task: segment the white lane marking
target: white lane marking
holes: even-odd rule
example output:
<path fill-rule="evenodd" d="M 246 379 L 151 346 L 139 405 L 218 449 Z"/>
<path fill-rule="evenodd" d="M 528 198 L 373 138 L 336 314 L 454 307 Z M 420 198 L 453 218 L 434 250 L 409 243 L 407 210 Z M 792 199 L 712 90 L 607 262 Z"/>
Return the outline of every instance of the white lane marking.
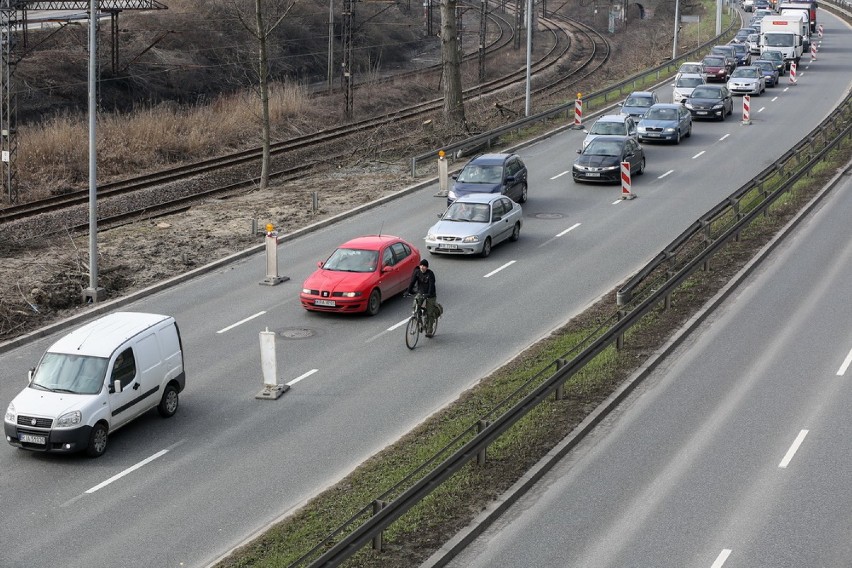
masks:
<path fill-rule="evenodd" d="M 221 334 L 226 332 L 240 325 L 258 317 L 265 314 L 267 311 L 262 311 L 255 314 L 235 323 L 220 330 L 215 333 Z"/>
<path fill-rule="evenodd" d="M 557 174 L 557 175 L 550 178 L 552 180 L 558 179 L 558 178 L 568 174 L 571 171 L 566 170 L 561 173 Z"/>
<path fill-rule="evenodd" d="M 777 101 L 778 97 L 779 96 L 776 96 L 771 99 L 771 102 L 773 102 Z"/>
<path fill-rule="evenodd" d="M 674 172 L 674 170 L 670 170 L 659 176 L 658 177 L 657 179 L 662 179 L 665 177 L 666 177 Z"/>
<path fill-rule="evenodd" d="M 762 107 L 757 110 L 758 113 L 762 112 L 765 108 L 766 107 Z"/>
<path fill-rule="evenodd" d="M 787 88 L 786 86 L 783 90 L 783 92 L 787 92 L 789 89 L 789 85 Z"/>
<path fill-rule="evenodd" d="M 566 234 L 581 225 L 581 223 L 576 223 L 567 229 L 566 229 L 539 245 L 538 249 L 539 248 L 543 247 L 549 244 L 554 241 L 558 238 Z"/>
<path fill-rule="evenodd" d="M 119 473 L 99 484 L 85 491 L 86 494 L 90 494 L 95 492 L 140 468 L 165 454 L 170 450 L 165 449 L 132 466 Z"/>
<path fill-rule="evenodd" d="M 729 132 L 728 134 L 726 134 L 719 139 L 719 141 L 723 141 L 724 140 L 731 135 L 730 134 Z"/>
<path fill-rule="evenodd" d="M 620 204 L 623 200 L 624 199 L 620 199 L 617 201 L 612 202 L 612 205 L 616 205 Z"/>
<path fill-rule="evenodd" d="M 409 321 L 410 317 L 407 317 L 407 318 L 396 324 L 386 329 L 388 330 L 385 331 L 392 331 L 404 325 Z"/>
<path fill-rule="evenodd" d="M 849 367 L 852 362 L 852 350 L 850 350 L 836 374 L 839 376 L 843 376 Z"/>
<path fill-rule="evenodd" d="M 501 271 L 516 262 L 515 260 L 512 260 L 489 273 L 485 275 L 484 274 L 484 278 L 488 278 L 493 275 Z"/>
<path fill-rule="evenodd" d="M 779 464 L 778 468 L 786 468 L 789 464 L 801 444 L 808 433 L 808 430 L 804 429 L 806 430 L 801 430 L 786 454 L 782 460 Z"/>
<path fill-rule="evenodd" d="M 713 564 L 712 564 L 711 568 L 722 568 L 722 567 L 732 551 L 731 549 L 723 549 L 717 557 Z"/>
<path fill-rule="evenodd" d="M 705 153 L 707 151 L 702 150 L 702 151 L 692 157 L 692 159 L 695 159 L 699 157 Z"/>
<path fill-rule="evenodd" d="M 299 376 L 287 383 L 286 384 L 291 387 L 302 380 L 318 372 L 318 369 L 313 369 Z"/>

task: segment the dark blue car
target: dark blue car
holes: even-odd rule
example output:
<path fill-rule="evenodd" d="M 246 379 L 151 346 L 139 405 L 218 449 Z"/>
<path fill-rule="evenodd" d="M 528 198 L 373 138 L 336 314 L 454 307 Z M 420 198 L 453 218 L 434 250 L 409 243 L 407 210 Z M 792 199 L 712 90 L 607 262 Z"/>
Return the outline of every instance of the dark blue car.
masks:
<path fill-rule="evenodd" d="M 777 85 L 779 80 L 779 73 L 777 67 L 773 61 L 759 59 L 752 62 L 752 66 L 759 68 L 764 75 L 767 87 L 773 87 Z"/>
<path fill-rule="evenodd" d="M 481 154 L 466 164 L 459 174 L 454 176 L 452 187 L 448 193 L 447 201 L 448 205 L 461 196 L 476 193 L 499 193 L 507 196 L 517 203 L 524 203 L 527 199 L 527 169 L 520 157 L 515 154 L 504 153 Z"/>

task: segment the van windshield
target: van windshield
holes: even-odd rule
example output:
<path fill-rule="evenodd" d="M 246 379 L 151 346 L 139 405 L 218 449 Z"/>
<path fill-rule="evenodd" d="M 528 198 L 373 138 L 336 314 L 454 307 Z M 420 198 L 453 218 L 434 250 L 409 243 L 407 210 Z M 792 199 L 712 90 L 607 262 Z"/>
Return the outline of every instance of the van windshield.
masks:
<path fill-rule="evenodd" d="M 794 35 L 791 33 L 766 33 L 764 36 L 765 45 L 769 47 L 788 47 L 793 46 L 793 41 Z"/>
<path fill-rule="evenodd" d="M 38 365 L 30 387 L 45 390 L 78 394 L 97 394 L 104 385 L 108 359 L 89 356 L 74 355 L 51 353 L 46 353 Z"/>

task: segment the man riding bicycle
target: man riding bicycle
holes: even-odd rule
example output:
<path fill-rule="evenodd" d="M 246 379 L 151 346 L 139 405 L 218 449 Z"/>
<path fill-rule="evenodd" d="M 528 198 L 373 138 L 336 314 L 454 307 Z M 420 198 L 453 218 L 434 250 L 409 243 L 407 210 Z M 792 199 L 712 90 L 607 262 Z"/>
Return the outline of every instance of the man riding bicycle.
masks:
<path fill-rule="evenodd" d="M 428 260 L 424 259 L 420 261 L 419 266 L 414 269 L 407 292 L 409 294 L 417 293 L 423 296 L 425 300 L 426 322 L 426 337 L 433 337 L 434 333 L 434 322 L 440 314 L 436 304 L 436 280 L 434 272 L 429 269 L 429 264 Z"/>

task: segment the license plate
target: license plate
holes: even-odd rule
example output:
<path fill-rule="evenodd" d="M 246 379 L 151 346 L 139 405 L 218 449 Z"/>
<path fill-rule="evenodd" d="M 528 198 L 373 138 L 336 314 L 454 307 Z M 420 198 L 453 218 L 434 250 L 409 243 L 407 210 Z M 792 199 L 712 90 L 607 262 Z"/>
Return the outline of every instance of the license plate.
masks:
<path fill-rule="evenodd" d="M 600 173 L 594 172 L 588 172 L 590 173 L 585 173 L 586 177 L 600 177 L 601 175 Z"/>
<path fill-rule="evenodd" d="M 645 136 L 652 137 L 659 137 L 660 135 L 659 133 L 649 132 L 645 134 L 647 135 Z"/>
<path fill-rule="evenodd" d="M 697 111 L 697 114 L 700 115 L 705 115 L 709 113 L 706 111 Z"/>
<path fill-rule="evenodd" d="M 456 250 L 458 249 L 458 245 L 454 244 L 443 244 L 443 243 L 438 245 L 438 249 Z"/>
<path fill-rule="evenodd" d="M 332 300 L 315 299 L 315 305 L 319 306 L 332 307 L 336 307 L 336 302 Z"/>
<path fill-rule="evenodd" d="M 19 434 L 19 439 L 21 442 L 37 444 L 42 445 L 46 445 L 46 436 L 42 436 L 23 433 Z"/>

